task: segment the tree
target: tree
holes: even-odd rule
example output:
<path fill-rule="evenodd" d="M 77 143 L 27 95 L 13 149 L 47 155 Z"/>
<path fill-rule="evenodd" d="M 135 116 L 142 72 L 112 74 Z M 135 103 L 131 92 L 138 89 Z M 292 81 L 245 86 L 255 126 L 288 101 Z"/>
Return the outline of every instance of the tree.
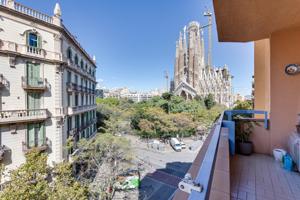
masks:
<path fill-rule="evenodd" d="M 86 188 L 81 186 L 79 182 L 75 181 L 69 164 L 63 163 L 56 166 L 52 168 L 47 165 L 47 154 L 41 152 L 33 148 L 30 152 L 26 154 L 26 162 L 18 168 L 10 173 L 10 180 L 5 186 L 4 190 L 0 194 L 0 199 L 13 200 L 26 200 L 30 199 L 35 200 L 43 199 L 54 200 L 68 200 L 77 199 L 81 200 L 88 199 L 88 194 Z"/>
<path fill-rule="evenodd" d="M 205 97 L 204 102 L 207 109 L 210 110 L 215 104 L 216 106 L 216 103 L 214 99 L 214 96 L 211 94 L 209 94 L 209 95 Z"/>
<path fill-rule="evenodd" d="M 173 94 L 169 92 L 166 92 L 162 94 L 162 98 L 165 100 L 168 100 L 169 101 L 173 95 Z"/>
<path fill-rule="evenodd" d="M 238 102 L 237 100 L 233 109 L 234 110 L 249 110 L 253 109 L 253 102 L 252 100 L 240 101 L 238 99 Z"/>
<path fill-rule="evenodd" d="M 80 153 L 74 158 L 78 171 L 78 178 L 82 184 L 87 185 L 93 198 L 100 199 L 111 199 L 111 191 L 114 187 L 114 185 L 117 176 L 127 170 L 131 166 L 132 154 L 130 144 L 128 140 L 122 137 L 113 136 L 112 134 L 107 133 L 105 134 L 100 134 L 95 136 L 94 140 L 90 141 L 83 140 L 79 143 L 78 148 Z"/>

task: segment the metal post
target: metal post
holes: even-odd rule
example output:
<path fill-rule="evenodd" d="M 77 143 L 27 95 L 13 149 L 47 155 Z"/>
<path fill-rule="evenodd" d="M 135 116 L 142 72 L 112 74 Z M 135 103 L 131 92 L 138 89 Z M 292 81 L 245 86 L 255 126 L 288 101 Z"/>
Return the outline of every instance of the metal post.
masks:
<path fill-rule="evenodd" d="M 207 66 L 212 66 L 212 14 L 208 9 L 205 13 L 204 11 L 204 16 L 207 17 L 208 17 L 208 47 L 207 62 Z"/>

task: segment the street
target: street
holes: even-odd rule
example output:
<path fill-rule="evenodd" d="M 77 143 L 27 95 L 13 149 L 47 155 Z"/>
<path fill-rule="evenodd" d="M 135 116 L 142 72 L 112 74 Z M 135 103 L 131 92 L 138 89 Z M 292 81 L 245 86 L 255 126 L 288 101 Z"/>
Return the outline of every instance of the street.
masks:
<path fill-rule="evenodd" d="M 126 135 L 128 136 L 124 136 L 129 139 L 136 155 L 136 163 L 138 163 L 141 170 L 141 185 L 140 189 L 128 192 L 118 192 L 115 196 L 115 200 L 119 199 L 142 200 L 166 200 L 170 198 L 177 188 L 177 186 L 180 181 L 184 176 L 190 167 L 200 149 L 202 145 L 202 141 L 195 141 L 191 139 L 187 138 L 183 139 L 187 147 L 180 152 L 175 152 L 169 144 L 165 144 L 165 147 L 163 151 L 160 151 L 148 145 L 145 141 L 141 141 L 138 137 Z M 193 151 L 189 150 L 190 145 L 196 146 L 197 144 L 197 148 Z"/>

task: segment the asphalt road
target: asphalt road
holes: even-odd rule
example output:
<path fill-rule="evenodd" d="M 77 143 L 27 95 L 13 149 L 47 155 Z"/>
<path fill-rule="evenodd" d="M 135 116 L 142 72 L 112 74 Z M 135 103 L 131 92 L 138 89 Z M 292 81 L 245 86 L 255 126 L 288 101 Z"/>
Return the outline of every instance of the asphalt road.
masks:
<path fill-rule="evenodd" d="M 143 169 L 142 176 L 141 187 L 137 193 L 136 196 L 132 195 L 130 199 L 149 200 L 167 200 L 170 198 L 177 188 L 177 186 L 180 181 L 184 176 L 190 167 L 198 152 L 202 144 L 198 140 L 199 147 L 194 151 L 187 150 L 189 146 L 194 144 L 196 142 L 188 139 L 183 140 L 187 144 L 187 149 L 185 149 L 180 152 L 176 152 L 167 144 L 164 151 L 159 151 L 148 147 L 147 143 L 141 141 L 137 138 L 132 136 L 127 136 L 130 140 L 135 152 L 137 162 L 141 163 L 141 168 Z"/>

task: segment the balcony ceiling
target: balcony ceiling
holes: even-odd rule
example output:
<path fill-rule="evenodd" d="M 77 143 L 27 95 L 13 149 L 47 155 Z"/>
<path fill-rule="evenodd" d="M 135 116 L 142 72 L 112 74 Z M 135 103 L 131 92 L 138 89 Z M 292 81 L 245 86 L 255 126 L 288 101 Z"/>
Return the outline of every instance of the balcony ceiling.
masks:
<path fill-rule="evenodd" d="M 300 0 L 213 0 L 218 32 L 219 41 L 224 42 L 242 42 L 253 41 L 270 37 L 271 33 L 284 29 L 300 26 Z"/>

